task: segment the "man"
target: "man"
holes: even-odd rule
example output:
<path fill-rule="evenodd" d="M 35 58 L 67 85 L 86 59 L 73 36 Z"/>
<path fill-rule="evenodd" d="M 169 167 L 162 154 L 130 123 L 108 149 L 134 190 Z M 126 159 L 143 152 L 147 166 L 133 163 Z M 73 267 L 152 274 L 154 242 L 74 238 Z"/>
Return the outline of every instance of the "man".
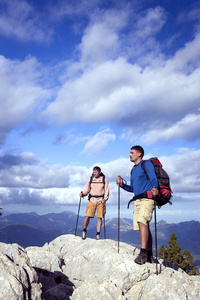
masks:
<path fill-rule="evenodd" d="M 90 218 L 94 218 L 95 214 L 96 211 L 97 213 L 97 228 L 96 239 L 99 240 L 100 238 L 100 234 L 102 223 L 102 218 L 103 218 L 105 213 L 106 213 L 105 203 L 108 199 L 109 195 L 109 185 L 107 180 L 104 175 L 101 171 L 100 167 L 96 166 L 93 169 L 93 173 L 91 178 L 89 178 L 84 189 L 78 196 L 83 197 L 89 194 L 88 199 L 89 201 L 86 209 L 86 213 L 84 221 L 84 225 L 82 235 L 82 239 L 86 239 L 87 228 L 88 224 L 89 226 Z"/>
<path fill-rule="evenodd" d="M 149 161 L 145 161 L 145 168 L 149 177 L 148 180 L 144 171 L 141 166 L 144 154 L 144 151 L 142 147 L 137 145 L 132 147 L 130 153 L 130 159 L 135 165 L 131 172 L 130 185 L 124 184 L 123 180 L 119 175 L 116 182 L 120 187 L 129 192 L 133 192 L 137 196 L 142 194 L 147 191 L 152 191 L 152 198 L 158 195 L 158 183 L 153 164 Z M 154 208 L 154 200 L 147 198 L 141 198 L 134 201 L 134 216 L 133 227 L 135 231 L 139 229 L 139 233 L 141 245 L 141 249 L 139 254 L 135 261 L 138 264 L 142 264 L 153 261 L 152 250 L 152 236 L 150 231 L 149 224 L 151 220 Z"/>

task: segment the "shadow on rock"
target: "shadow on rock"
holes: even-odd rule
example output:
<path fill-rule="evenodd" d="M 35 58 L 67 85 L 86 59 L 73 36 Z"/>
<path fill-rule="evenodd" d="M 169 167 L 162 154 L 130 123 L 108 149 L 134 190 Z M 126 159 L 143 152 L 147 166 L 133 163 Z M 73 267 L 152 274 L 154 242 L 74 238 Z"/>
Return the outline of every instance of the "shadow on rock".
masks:
<path fill-rule="evenodd" d="M 166 267 L 170 268 L 177 271 L 179 270 L 179 267 L 175 265 L 174 264 L 167 261 L 163 260 L 162 264 Z"/>
<path fill-rule="evenodd" d="M 45 300 L 57 300 L 55 299 L 62 300 L 69 300 L 75 288 L 73 283 L 69 280 L 67 276 L 66 276 L 61 272 L 57 271 L 53 272 L 50 272 L 46 270 L 38 268 L 34 268 L 36 271 L 38 276 L 38 280 L 42 285 L 42 299 Z"/>

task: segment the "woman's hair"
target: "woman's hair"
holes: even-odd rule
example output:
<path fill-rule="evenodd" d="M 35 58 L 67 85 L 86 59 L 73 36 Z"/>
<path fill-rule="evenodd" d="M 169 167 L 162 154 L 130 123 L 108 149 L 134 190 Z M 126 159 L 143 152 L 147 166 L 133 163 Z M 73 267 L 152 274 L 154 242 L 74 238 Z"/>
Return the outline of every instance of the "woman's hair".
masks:
<path fill-rule="evenodd" d="M 144 150 L 141 146 L 138 145 L 134 146 L 130 149 L 135 150 L 141 154 L 141 158 L 143 158 L 144 154 Z"/>

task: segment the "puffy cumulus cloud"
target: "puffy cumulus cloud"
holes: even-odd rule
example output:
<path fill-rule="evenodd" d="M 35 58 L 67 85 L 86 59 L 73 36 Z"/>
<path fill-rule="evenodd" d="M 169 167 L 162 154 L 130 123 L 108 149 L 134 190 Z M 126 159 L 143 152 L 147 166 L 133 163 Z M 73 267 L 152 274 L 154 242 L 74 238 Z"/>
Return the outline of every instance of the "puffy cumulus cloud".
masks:
<path fill-rule="evenodd" d="M 78 199 L 78 194 L 81 190 L 77 188 L 63 189 L 56 188 L 44 189 L 39 189 L 24 188 L 20 189 L 16 188 L 0 188 L 0 204 L 3 206 L 5 203 L 6 205 L 11 204 L 36 205 L 49 205 L 53 204 L 57 205 L 62 204 L 74 205 L 75 201 L 73 200 Z"/>
<path fill-rule="evenodd" d="M 35 205 L 54 204 L 72 204 L 76 202 L 79 193 L 84 187 L 87 181 L 90 177 L 92 173 L 92 167 L 76 166 L 71 165 L 64 167 L 60 165 L 55 165 L 47 166 L 45 163 L 38 160 L 29 153 L 21 154 L 21 160 L 15 157 L 15 161 L 7 165 L 7 169 L 2 170 L 0 177 L 0 204 L 17 203 L 31 204 Z M 170 177 L 172 189 L 174 193 L 174 201 L 178 202 L 199 201 L 200 197 L 200 179 L 198 166 L 200 162 L 200 150 L 186 149 L 181 149 L 175 154 L 167 157 L 163 156 L 159 158 Z M 118 187 L 116 184 L 116 179 L 118 175 L 122 176 L 129 185 L 130 179 L 130 172 L 133 165 L 128 158 L 123 157 L 106 163 L 98 163 L 109 182 L 110 190 L 110 195 L 109 202 L 111 206 L 117 204 L 118 198 Z M 120 189 L 121 204 L 125 204 L 132 198 L 133 194 Z M 147 160 L 148 154 L 145 158 Z"/>
<path fill-rule="evenodd" d="M 197 193 L 197 199 L 199 199 L 200 185 L 199 167 L 200 159 L 200 150 L 197 150 L 185 148 L 180 148 L 177 153 L 170 156 L 164 156 L 158 157 L 162 163 L 165 170 L 166 170 L 170 177 L 172 190 L 176 193 L 189 193 L 189 194 L 193 193 Z"/>
<path fill-rule="evenodd" d="M 58 144 L 65 144 L 67 143 L 71 145 L 75 145 L 77 144 L 84 143 L 85 145 L 83 150 L 81 153 L 91 154 L 95 154 L 95 155 L 100 153 L 107 147 L 109 143 L 115 141 L 116 137 L 116 136 L 110 128 L 106 128 L 108 129 L 100 129 L 97 133 L 92 136 L 84 136 L 81 134 L 73 134 L 69 131 L 61 135 L 57 136 L 53 144 L 57 145 Z"/>
<path fill-rule="evenodd" d="M 190 73 L 195 72 L 199 72 L 200 62 L 200 54 L 198 50 L 200 39 L 200 33 L 198 32 L 197 32 L 193 39 L 185 44 L 185 46 L 177 51 L 173 57 L 166 62 L 166 70 L 173 71 L 181 71 L 187 75 L 190 75 Z M 192 82 L 193 81 L 189 80 L 188 84 L 191 84 Z"/>
<path fill-rule="evenodd" d="M 147 144 L 151 144 L 157 141 L 158 140 L 162 140 L 166 142 L 173 139 L 185 139 L 189 141 L 191 141 L 195 140 L 199 138 L 200 126 L 200 114 L 189 114 L 181 120 L 177 122 L 166 128 L 164 126 L 159 128 L 159 127 L 154 130 L 151 130 L 140 138 L 142 141 Z M 131 132 L 127 132 L 129 133 L 126 137 L 126 138 L 131 135 Z M 133 134 L 132 139 L 134 136 Z"/>
<path fill-rule="evenodd" d="M 159 132 L 163 128 L 183 128 L 182 124 L 189 122 L 191 115 L 198 116 L 200 92 L 199 88 L 200 62 L 200 55 L 198 49 L 198 45 L 200 42 L 200 35 L 196 35 L 194 39 L 188 43 L 171 58 L 166 60 L 162 59 L 153 60 L 151 65 L 143 67 L 135 63 L 133 64 L 123 57 L 119 57 L 114 60 L 109 60 L 96 64 L 91 65 L 75 76 L 66 80 L 60 90 L 55 101 L 50 103 L 44 114 L 60 124 L 65 124 L 78 121 L 89 123 L 108 121 L 116 122 L 127 129 L 131 126 L 134 132 L 136 127 L 138 134 L 154 130 Z M 188 137 L 188 131 L 185 136 L 183 131 L 179 135 L 183 138 Z M 197 122 L 193 129 L 197 132 L 199 126 Z M 172 134 L 168 137 L 173 138 Z M 177 129 L 175 135 L 177 137 Z"/>
<path fill-rule="evenodd" d="M 84 152 L 87 153 L 97 154 L 102 152 L 104 148 L 106 148 L 108 144 L 110 141 L 114 141 L 116 138 L 115 134 L 112 133 L 112 130 L 108 129 L 105 129 L 99 132 L 98 132 L 86 142 L 83 153 Z"/>
<path fill-rule="evenodd" d="M 141 107 L 140 99 L 136 99 L 137 89 L 140 89 L 140 83 L 138 77 L 141 69 L 139 67 L 128 64 L 124 58 L 120 58 L 115 61 L 107 61 L 91 69 L 86 71 L 79 77 L 65 82 L 58 93 L 56 100 L 49 105 L 45 113 L 59 123 L 62 124 L 79 121 L 90 123 L 112 120 L 113 122 L 116 118 L 119 120 L 126 115 L 127 111 L 130 112 L 131 104 L 138 110 L 137 105 Z"/>
<path fill-rule="evenodd" d="M 101 164 L 101 168 L 103 173 L 105 174 L 109 181 L 110 182 L 116 182 L 116 179 L 118 175 L 119 175 L 127 181 L 130 179 L 130 172 L 133 165 L 129 158 L 126 158 L 122 157 L 111 161 L 107 163 Z"/>
<path fill-rule="evenodd" d="M 14 37 L 22 41 L 32 41 L 40 42 L 49 41 L 52 35 L 52 30 L 45 26 L 43 21 L 39 17 L 34 8 L 31 4 L 26 1 L 22 0 L 21 1 L 15 0 L 3 0 L 0 4 L 1 11 L 0 16 L 0 34 L 10 38 Z"/>
<path fill-rule="evenodd" d="M 6 154 L 1 155 L 0 158 L 0 169 L 2 170 L 9 169 L 9 168 L 14 166 L 25 165 L 25 164 L 29 165 L 33 165 L 38 163 L 39 161 L 34 155 L 33 153 L 24 152 L 18 155 Z"/>
<path fill-rule="evenodd" d="M 114 58 L 118 54 L 120 47 L 120 43 L 119 36 L 118 32 L 123 28 L 127 22 L 127 15 L 126 11 L 113 10 L 105 11 L 105 14 L 97 14 L 93 15 L 91 22 L 86 29 L 84 34 L 82 38 L 81 45 L 80 43 L 79 48 L 81 55 L 81 61 L 89 61 L 98 62 L 107 60 L 110 58 Z"/>
<path fill-rule="evenodd" d="M 53 188 L 68 188 L 69 186 L 80 185 L 84 185 L 86 178 L 92 174 L 92 167 L 88 168 L 81 166 L 72 166 L 70 165 L 65 167 L 57 164 L 49 166 L 46 162 L 39 160 L 34 154 L 25 152 L 18 155 L 4 154 L 0 156 L 0 165 L 1 169 L 0 176 L 0 187 L 18 188 L 22 189 L 23 188 L 46 189 Z"/>
<path fill-rule="evenodd" d="M 3 143 L 5 139 L 7 134 L 16 127 L 24 122 L 34 120 L 36 110 L 40 110 L 43 105 L 44 101 L 51 95 L 50 91 L 42 87 L 43 80 L 42 73 L 42 69 L 40 65 L 35 58 L 31 57 L 27 57 L 24 61 L 14 60 L 10 60 L 0 55 L 0 104 L 1 108 L 0 129 L 1 133 L 0 138 L 0 143 Z"/>

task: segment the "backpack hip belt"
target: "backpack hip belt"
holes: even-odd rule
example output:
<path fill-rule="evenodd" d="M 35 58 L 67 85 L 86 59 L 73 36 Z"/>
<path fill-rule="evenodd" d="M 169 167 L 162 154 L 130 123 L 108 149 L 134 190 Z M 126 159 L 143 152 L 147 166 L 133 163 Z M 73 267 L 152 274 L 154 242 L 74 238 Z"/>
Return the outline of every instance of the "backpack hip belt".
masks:
<path fill-rule="evenodd" d="M 153 195 L 150 189 L 149 191 L 145 191 L 145 192 L 133 197 L 128 203 L 127 208 L 129 208 L 130 203 L 134 201 L 139 199 L 146 198 L 150 199 L 155 200 Z"/>
<path fill-rule="evenodd" d="M 97 196 L 97 195 L 94 196 L 90 194 L 88 195 L 88 199 L 89 201 L 91 197 L 98 198 L 104 198 L 104 194 L 102 195 Z"/>

